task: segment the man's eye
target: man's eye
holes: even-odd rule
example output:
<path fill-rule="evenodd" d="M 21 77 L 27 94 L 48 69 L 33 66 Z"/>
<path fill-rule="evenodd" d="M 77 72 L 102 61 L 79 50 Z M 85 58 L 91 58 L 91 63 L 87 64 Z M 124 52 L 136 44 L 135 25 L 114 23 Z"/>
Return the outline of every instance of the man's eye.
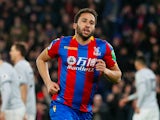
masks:
<path fill-rule="evenodd" d="M 94 25 L 94 22 L 90 22 L 91 25 Z"/>
<path fill-rule="evenodd" d="M 82 22 L 86 22 L 86 20 L 82 20 Z"/>

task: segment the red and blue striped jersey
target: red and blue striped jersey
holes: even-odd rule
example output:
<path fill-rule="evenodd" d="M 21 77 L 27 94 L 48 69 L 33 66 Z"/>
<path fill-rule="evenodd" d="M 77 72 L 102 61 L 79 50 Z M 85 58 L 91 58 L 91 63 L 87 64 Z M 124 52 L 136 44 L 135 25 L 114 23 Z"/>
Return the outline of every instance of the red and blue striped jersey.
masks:
<path fill-rule="evenodd" d="M 90 42 L 86 45 L 82 45 L 78 43 L 75 37 L 76 36 L 69 36 L 67 37 L 63 37 L 59 39 L 53 40 L 48 48 L 48 55 L 52 58 L 53 58 L 58 55 L 58 83 L 60 86 L 60 90 L 58 94 L 52 96 L 52 99 L 71 107 L 75 109 L 77 109 L 83 112 L 87 112 L 92 111 L 92 102 L 94 94 L 96 91 L 97 84 L 97 80 L 99 76 L 100 73 L 95 70 L 96 59 L 102 59 L 106 62 L 106 66 L 109 68 L 114 66 L 116 62 L 116 58 L 112 46 L 106 41 L 97 38 L 91 37 L 90 38 Z"/>

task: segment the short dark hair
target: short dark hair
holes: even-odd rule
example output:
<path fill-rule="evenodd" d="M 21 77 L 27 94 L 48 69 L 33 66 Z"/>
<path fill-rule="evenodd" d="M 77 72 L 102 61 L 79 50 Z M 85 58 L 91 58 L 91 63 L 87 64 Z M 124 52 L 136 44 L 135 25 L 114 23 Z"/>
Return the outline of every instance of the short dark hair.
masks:
<path fill-rule="evenodd" d="M 26 49 L 24 45 L 25 44 L 19 43 L 15 43 L 14 45 L 16 49 L 16 50 L 20 51 L 22 56 L 25 57 L 26 53 Z"/>
<path fill-rule="evenodd" d="M 146 65 L 146 60 L 144 56 L 137 56 L 135 59 L 135 61 L 137 61 L 145 65 Z"/>
<path fill-rule="evenodd" d="M 77 23 L 79 18 L 80 17 L 82 13 L 90 13 L 95 17 L 96 23 L 97 21 L 97 16 L 98 16 L 97 12 L 93 9 L 88 8 L 84 8 L 80 10 L 76 13 L 76 14 L 74 18 L 74 23 Z"/>

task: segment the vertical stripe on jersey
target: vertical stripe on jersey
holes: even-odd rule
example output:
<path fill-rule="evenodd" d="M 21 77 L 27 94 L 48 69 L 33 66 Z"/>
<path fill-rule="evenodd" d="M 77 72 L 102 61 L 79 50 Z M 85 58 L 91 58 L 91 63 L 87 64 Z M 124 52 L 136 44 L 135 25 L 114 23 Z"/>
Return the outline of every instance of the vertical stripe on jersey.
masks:
<path fill-rule="evenodd" d="M 48 55 L 52 58 L 53 58 L 57 55 L 59 54 L 60 44 L 61 40 L 59 39 L 55 40 L 54 39 L 50 45 L 52 46 L 48 47 Z M 52 95 L 52 99 L 55 100 L 56 100 L 57 96 L 57 94 L 53 94 L 55 95 Z M 58 82 L 59 80 L 59 74 L 58 76 Z M 61 69 L 57 70 L 60 71 L 60 70 Z M 58 61 L 58 63 L 59 63 L 59 62 Z"/>
<path fill-rule="evenodd" d="M 88 110 L 86 105 L 88 105 L 90 98 L 93 86 L 94 72 L 86 72 L 86 73 L 85 77 L 86 76 L 85 80 L 83 93 L 82 100 L 80 108 L 81 111 L 87 112 Z M 88 58 L 97 58 L 97 57 L 93 55 L 94 47 L 95 45 L 96 47 L 96 43 L 95 39 L 89 43 L 88 46 Z"/>
<path fill-rule="evenodd" d="M 73 108 L 81 109 L 80 108 L 80 107 L 82 99 L 83 92 L 84 88 L 85 80 L 85 75 L 86 71 L 78 70 L 76 70 L 76 79 L 75 88 L 73 102 L 76 104 L 73 104 Z M 79 44 L 78 47 L 78 58 L 80 57 L 87 58 L 88 56 L 88 50 L 87 52 L 88 48 L 88 45 L 85 45 L 83 46 Z M 78 67 L 82 66 L 80 65 L 78 66 L 76 67 Z"/>
<path fill-rule="evenodd" d="M 68 54 L 68 50 L 66 49 L 64 49 L 64 44 L 67 46 L 69 46 L 69 42 L 67 42 L 65 41 L 69 39 L 67 38 L 60 38 L 62 39 L 61 42 L 59 49 L 59 55 L 60 55 L 58 59 L 58 82 L 60 86 L 60 92 L 56 95 L 53 96 L 52 99 L 55 100 L 59 101 L 63 103 L 64 101 L 64 99 L 63 99 L 66 83 L 66 77 L 67 73 L 66 72 L 67 66 L 64 64 L 63 63 L 64 61 L 62 60 L 66 60 L 66 56 L 61 55 L 63 54 L 66 55 Z M 71 39 L 70 37 L 69 40 Z"/>
<path fill-rule="evenodd" d="M 64 96 L 65 102 L 63 103 L 69 106 L 72 106 L 72 102 L 74 93 L 75 88 L 74 90 L 76 78 L 76 70 L 67 69 L 66 84 L 66 85 L 64 93 Z M 68 50 L 68 54 L 67 58 L 70 56 L 74 56 L 77 60 L 77 50 L 68 49 L 70 50 Z M 78 48 L 78 44 L 76 40 L 75 39 L 74 37 L 70 42 L 70 43 L 69 47 L 73 47 Z M 75 65 L 71 65 L 74 66 L 76 67 L 76 63 Z"/>
<path fill-rule="evenodd" d="M 62 60 L 59 56 L 58 61 L 58 85 L 60 85 L 60 80 L 61 68 L 62 64 Z M 52 99 L 55 100 L 57 99 L 58 94 L 56 94 L 52 96 Z"/>

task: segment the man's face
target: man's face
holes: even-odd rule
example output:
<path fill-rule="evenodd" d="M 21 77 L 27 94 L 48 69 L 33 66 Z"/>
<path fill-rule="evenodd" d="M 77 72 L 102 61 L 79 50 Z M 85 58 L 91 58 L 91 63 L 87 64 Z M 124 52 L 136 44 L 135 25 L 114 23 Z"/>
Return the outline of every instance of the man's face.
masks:
<path fill-rule="evenodd" d="M 15 61 L 17 56 L 18 56 L 19 52 L 20 51 L 17 51 L 15 46 L 13 45 L 10 50 L 10 54 L 9 52 L 11 60 L 12 61 L 14 62 Z"/>
<path fill-rule="evenodd" d="M 75 29 L 77 33 L 77 34 L 81 36 L 83 40 L 86 40 L 93 35 L 95 28 L 96 20 L 95 22 L 95 17 L 90 13 L 82 13 L 78 20 L 79 21 L 75 24 L 75 26 L 76 24 Z"/>
<path fill-rule="evenodd" d="M 137 61 L 135 61 L 134 64 L 136 70 L 138 70 L 139 64 L 139 62 Z"/>

